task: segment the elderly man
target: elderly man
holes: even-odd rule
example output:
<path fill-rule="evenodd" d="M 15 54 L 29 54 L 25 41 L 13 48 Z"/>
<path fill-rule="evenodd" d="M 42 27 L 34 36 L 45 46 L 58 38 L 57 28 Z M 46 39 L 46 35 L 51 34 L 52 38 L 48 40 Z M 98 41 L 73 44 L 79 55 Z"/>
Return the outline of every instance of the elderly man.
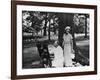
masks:
<path fill-rule="evenodd" d="M 64 61 L 63 50 L 59 45 L 58 41 L 55 41 L 54 43 L 54 47 L 55 47 L 53 51 L 54 53 L 54 58 L 52 62 L 52 66 L 55 67 L 63 67 Z"/>

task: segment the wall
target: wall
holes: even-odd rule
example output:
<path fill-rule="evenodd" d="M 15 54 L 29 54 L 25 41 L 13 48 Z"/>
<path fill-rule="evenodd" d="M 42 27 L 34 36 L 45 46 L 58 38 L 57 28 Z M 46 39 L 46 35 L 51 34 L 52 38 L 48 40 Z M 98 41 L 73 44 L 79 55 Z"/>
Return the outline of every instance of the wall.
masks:
<path fill-rule="evenodd" d="M 10 6 L 11 8 L 10 4 L 10 0 L 0 0 L 0 80 L 10 80 L 10 69 L 11 65 L 10 67 L 11 63 L 10 64 L 11 60 L 11 18 L 10 20 L 11 16 L 11 11 L 9 10 L 11 10 Z M 80 4 L 93 4 L 98 5 L 98 41 L 100 41 L 100 35 L 99 37 L 100 30 L 99 32 L 100 28 L 99 25 L 100 27 L 99 21 L 100 23 L 100 16 L 99 18 L 100 14 L 99 12 L 100 8 L 100 1 L 98 0 L 35 0 L 38 1 L 53 2 L 63 3 L 67 3 Z M 88 75 L 80 76 L 75 76 L 65 77 L 53 78 L 49 78 L 35 79 L 33 80 L 55 80 L 55 79 L 58 80 L 56 79 L 61 80 L 100 80 L 100 70 L 99 66 L 100 68 L 100 62 L 99 64 L 100 58 L 99 59 L 100 55 L 100 53 L 99 55 L 100 50 L 98 50 L 98 71 L 98 75 L 90 75 L 86 76 Z M 99 49 L 100 45 L 100 42 L 98 42 L 98 49 Z M 31 80 L 32 80 L 34 79 L 30 79 Z"/>

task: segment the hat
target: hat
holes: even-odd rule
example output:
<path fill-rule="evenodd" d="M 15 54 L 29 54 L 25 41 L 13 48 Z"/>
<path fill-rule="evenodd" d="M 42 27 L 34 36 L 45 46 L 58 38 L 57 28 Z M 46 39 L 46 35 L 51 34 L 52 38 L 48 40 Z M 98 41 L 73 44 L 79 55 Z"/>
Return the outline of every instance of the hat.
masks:
<path fill-rule="evenodd" d="M 64 29 L 66 30 L 70 30 L 70 26 L 68 26 Z"/>

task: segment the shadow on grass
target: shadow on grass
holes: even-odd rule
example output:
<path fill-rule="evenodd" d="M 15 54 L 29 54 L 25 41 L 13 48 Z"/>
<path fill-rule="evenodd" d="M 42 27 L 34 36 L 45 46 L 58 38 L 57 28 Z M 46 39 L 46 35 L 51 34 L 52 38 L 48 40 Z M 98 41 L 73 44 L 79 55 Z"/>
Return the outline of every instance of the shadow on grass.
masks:
<path fill-rule="evenodd" d="M 89 66 L 89 45 L 85 45 L 87 46 L 78 46 L 77 50 L 78 49 L 77 57 L 77 61 L 84 66 L 86 65 Z"/>
<path fill-rule="evenodd" d="M 23 65 L 22 68 L 24 69 L 37 68 L 43 68 L 43 64 L 41 63 L 41 59 L 39 55 L 39 53 L 37 49 L 37 46 L 36 46 L 38 43 L 43 44 L 48 44 L 46 45 L 51 44 L 55 43 L 54 42 L 54 40 L 45 40 L 41 41 L 33 42 L 28 42 L 23 44 L 23 56 L 22 54 L 23 58 L 22 57 L 23 61 Z"/>

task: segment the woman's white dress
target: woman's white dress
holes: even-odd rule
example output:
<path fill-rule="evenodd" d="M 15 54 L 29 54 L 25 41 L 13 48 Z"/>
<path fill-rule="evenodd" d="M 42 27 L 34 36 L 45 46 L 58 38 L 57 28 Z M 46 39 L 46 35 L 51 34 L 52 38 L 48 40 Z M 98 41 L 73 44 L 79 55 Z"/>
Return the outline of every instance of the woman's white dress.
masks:
<path fill-rule="evenodd" d="M 53 52 L 54 52 L 54 60 L 52 62 L 52 66 L 57 67 L 63 67 L 64 62 L 63 49 L 59 46 L 56 48 L 55 48 Z"/>
<path fill-rule="evenodd" d="M 63 40 L 64 52 L 64 60 L 65 66 L 69 66 L 67 67 L 72 66 L 72 61 L 71 54 L 72 50 L 71 45 L 72 35 L 70 34 L 66 34 L 68 35 L 64 34 L 63 37 L 64 42 Z"/>

